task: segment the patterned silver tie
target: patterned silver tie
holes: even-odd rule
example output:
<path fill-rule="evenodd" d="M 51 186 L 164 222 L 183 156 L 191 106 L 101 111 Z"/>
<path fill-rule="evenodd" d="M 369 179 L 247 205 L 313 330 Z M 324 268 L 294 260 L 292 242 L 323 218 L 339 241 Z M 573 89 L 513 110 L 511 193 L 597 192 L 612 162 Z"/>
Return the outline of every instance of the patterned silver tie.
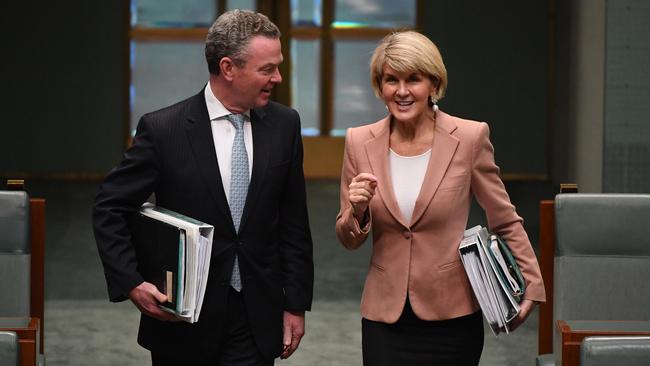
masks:
<path fill-rule="evenodd" d="M 236 130 L 232 148 L 231 166 L 230 198 L 229 203 L 231 214 L 236 231 L 238 232 L 245 203 L 249 184 L 249 166 L 247 153 L 244 140 L 244 115 L 240 114 L 232 114 L 225 117 L 232 123 Z M 234 263 L 230 284 L 238 293 L 242 288 L 242 283 L 239 268 L 238 258 L 236 255 Z"/>

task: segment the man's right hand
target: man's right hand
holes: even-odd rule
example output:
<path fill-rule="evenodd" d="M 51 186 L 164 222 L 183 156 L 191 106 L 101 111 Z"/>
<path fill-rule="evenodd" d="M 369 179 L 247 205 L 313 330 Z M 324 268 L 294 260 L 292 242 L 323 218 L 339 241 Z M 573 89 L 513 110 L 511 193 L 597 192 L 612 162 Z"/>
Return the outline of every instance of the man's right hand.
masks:
<path fill-rule="evenodd" d="M 159 308 L 159 304 L 167 301 L 167 296 L 158 291 L 158 289 L 152 284 L 147 282 L 143 282 L 129 292 L 128 296 L 138 309 L 144 314 L 162 321 L 180 321 L 177 317 Z"/>

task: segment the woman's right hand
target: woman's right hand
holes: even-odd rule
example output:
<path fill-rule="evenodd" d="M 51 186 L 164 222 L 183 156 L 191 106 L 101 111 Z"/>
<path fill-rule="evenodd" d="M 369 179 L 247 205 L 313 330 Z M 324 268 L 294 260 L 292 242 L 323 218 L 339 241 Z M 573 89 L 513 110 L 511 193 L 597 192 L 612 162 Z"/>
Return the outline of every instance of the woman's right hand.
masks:
<path fill-rule="evenodd" d="M 349 186 L 349 200 L 352 206 L 354 212 L 354 216 L 361 222 L 365 216 L 370 201 L 374 195 L 377 184 L 377 178 L 373 175 L 369 173 L 360 173 L 352 179 L 352 181 Z"/>

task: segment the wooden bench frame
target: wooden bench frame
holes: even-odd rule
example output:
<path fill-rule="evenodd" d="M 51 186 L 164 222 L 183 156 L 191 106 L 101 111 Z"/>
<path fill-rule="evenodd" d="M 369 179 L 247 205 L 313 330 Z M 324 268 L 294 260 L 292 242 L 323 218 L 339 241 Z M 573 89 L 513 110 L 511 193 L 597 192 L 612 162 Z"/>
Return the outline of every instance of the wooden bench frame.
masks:
<path fill-rule="evenodd" d="M 45 220 L 46 212 L 45 208 L 46 200 L 41 198 L 30 198 L 30 229 L 31 261 L 30 284 L 30 317 L 39 319 L 40 338 L 40 346 L 38 351 L 42 354 L 44 353 L 44 331 L 45 327 L 44 314 L 44 289 L 45 285 L 44 274 L 45 242 Z M 7 181 L 7 189 L 17 191 L 25 191 L 24 180 L 7 180 Z"/>

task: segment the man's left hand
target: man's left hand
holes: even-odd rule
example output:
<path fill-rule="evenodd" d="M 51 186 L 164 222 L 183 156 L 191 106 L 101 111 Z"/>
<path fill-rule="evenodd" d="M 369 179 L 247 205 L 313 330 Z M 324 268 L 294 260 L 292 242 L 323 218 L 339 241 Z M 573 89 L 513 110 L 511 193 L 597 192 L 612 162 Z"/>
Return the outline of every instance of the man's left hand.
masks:
<path fill-rule="evenodd" d="M 521 325 L 525 321 L 532 311 L 536 303 L 531 300 L 523 300 L 520 304 L 520 311 L 518 315 L 510 322 L 510 330 L 513 331 Z"/>
<path fill-rule="evenodd" d="M 305 316 L 304 312 L 284 311 L 283 318 L 284 335 L 283 338 L 283 351 L 280 357 L 282 359 L 286 359 L 290 357 L 298 347 L 301 340 L 305 333 Z"/>

